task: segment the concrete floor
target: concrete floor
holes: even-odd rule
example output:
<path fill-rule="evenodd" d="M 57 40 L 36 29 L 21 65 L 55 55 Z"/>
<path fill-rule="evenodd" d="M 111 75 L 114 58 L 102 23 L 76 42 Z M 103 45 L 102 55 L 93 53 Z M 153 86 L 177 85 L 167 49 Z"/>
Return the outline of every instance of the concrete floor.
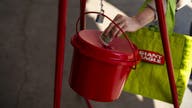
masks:
<path fill-rule="evenodd" d="M 0 108 L 52 108 L 53 104 L 54 75 L 55 61 L 56 36 L 57 24 L 57 12 L 58 0 L 1 0 L 0 3 L 0 62 L 0 88 Z M 86 108 L 86 105 L 83 99 L 79 96 L 69 87 L 68 82 L 68 78 L 70 70 L 71 60 L 73 48 L 70 44 L 70 39 L 75 32 L 75 22 L 79 14 L 79 2 L 76 0 L 68 0 L 68 10 L 67 33 L 65 55 L 65 70 L 63 83 L 62 98 L 62 108 Z M 126 93 L 122 93 L 120 99 L 114 102 L 106 103 L 95 102 L 91 102 L 95 108 L 156 108 L 173 108 L 171 104 L 166 103 Z M 115 0 L 106 0 L 117 7 L 125 13 L 128 14 L 134 15 L 143 0 L 137 0 L 131 1 L 122 0 L 122 3 Z M 187 89 L 181 108 L 191 108 L 192 104 L 190 101 L 192 99 L 192 95 L 191 90 Z M 88 21 L 87 26 L 96 29 L 100 27 L 92 21 L 91 16 L 86 20 Z M 181 30 L 179 31 L 185 33 L 189 31 L 188 27 L 189 23 L 185 23 L 185 27 L 183 27 L 176 25 L 176 29 Z M 179 16 L 186 15 L 191 20 L 192 14 L 188 14 L 191 10 L 188 7 L 187 10 L 188 12 L 181 11 Z M 88 9 L 91 9 L 96 6 L 92 6 L 91 0 L 89 0 Z M 181 24 L 189 20 L 181 20 L 181 17 L 177 17 L 177 21 L 181 21 Z M 110 12 L 106 8 L 106 12 Z"/>

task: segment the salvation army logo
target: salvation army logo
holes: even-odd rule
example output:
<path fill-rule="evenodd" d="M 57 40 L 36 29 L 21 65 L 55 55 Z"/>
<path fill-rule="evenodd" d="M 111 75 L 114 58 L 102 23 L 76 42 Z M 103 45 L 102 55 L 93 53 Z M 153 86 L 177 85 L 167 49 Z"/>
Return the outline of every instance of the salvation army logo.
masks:
<path fill-rule="evenodd" d="M 150 51 L 144 50 L 139 50 L 139 53 L 141 57 L 141 60 L 147 62 L 155 64 L 164 64 L 165 58 L 164 60 L 164 56 L 158 53 Z"/>

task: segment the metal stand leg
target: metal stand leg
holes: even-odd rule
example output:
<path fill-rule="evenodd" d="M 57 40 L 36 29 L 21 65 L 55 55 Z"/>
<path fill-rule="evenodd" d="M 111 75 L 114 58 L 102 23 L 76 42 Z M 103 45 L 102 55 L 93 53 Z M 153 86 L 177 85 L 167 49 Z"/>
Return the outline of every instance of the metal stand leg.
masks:
<path fill-rule="evenodd" d="M 66 28 L 67 8 L 67 0 L 59 0 L 59 4 L 58 21 L 58 28 L 57 41 L 56 58 L 55 75 L 55 80 L 54 97 L 54 108 L 60 108 L 62 86 L 63 73 L 64 67 L 64 60 L 65 42 Z"/>
<path fill-rule="evenodd" d="M 163 45 L 164 52 L 167 65 L 167 68 L 169 79 L 172 95 L 173 105 L 174 103 L 174 108 L 179 108 L 178 97 L 176 85 L 174 77 L 174 70 L 172 60 L 170 49 L 169 41 L 166 25 L 164 11 L 162 0 L 156 0 L 156 6 L 158 15 L 159 23 L 161 34 L 162 41 Z"/>

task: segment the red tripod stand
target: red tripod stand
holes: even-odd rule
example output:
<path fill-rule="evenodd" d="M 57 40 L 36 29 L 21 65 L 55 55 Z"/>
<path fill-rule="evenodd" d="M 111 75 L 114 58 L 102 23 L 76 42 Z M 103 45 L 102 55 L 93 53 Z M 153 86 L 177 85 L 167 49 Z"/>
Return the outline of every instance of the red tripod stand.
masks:
<path fill-rule="evenodd" d="M 60 104 L 62 85 L 62 81 L 64 65 L 64 52 L 65 44 L 66 26 L 66 22 L 67 12 L 66 14 L 67 8 L 67 0 L 59 0 L 59 9 L 58 24 L 58 28 L 57 47 L 56 63 L 55 76 L 55 82 L 54 101 L 54 108 L 60 108 Z M 165 58 L 167 63 L 167 67 L 170 85 L 171 87 L 172 98 L 173 100 L 174 108 L 179 108 L 178 99 L 175 81 L 174 78 L 174 73 L 171 55 L 169 43 L 167 30 L 165 21 L 165 17 L 164 13 L 162 0 L 155 0 L 158 14 L 159 23 L 161 34 L 162 41 L 164 50 Z M 81 30 L 85 28 L 85 17 L 83 13 L 85 12 L 86 2 L 86 0 L 80 0 L 80 14 L 81 18 L 80 27 Z M 85 99 L 89 108 L 93 108 L 92 107 L 89 101 Z"/>

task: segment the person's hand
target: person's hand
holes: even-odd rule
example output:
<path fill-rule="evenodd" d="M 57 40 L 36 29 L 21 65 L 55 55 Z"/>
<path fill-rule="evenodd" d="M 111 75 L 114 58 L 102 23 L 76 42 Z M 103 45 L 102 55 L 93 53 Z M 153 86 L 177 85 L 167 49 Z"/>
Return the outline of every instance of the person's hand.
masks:
<path fill-rule="evenodd" d="M 134 17 L 130 17 L 125 15 L 121 15 L 119 14 L 112 20 L 122 29 L 125 33 L 125 31 L 132 32 L 136 31 L 141 28 L 153 21 L 155 18 L 155 14 L 154 10 L 148 7 L 146 7 L 143 11 L 139 13 L 135 16 Z M 120 30 L 113 24 L 111 24 L 113 23 L 109 24 L 109 26 L 105 29 L 103 34 L 106 36 L 112 37 L 116 36 L 120 36 L 122 34 Z"/>
<path fill-rule="evenodd" d="M 140 27 L 139 23 L 136 19 L 135 17 L 124 16 L 119 14 L 112 20 L 125 32 L 126 31 L 130 32 L 134 32 L 134 31 L 138 30 L 139 26 Z M 111 22 L 107 28 L 106 28 L 104 32 L 105 36 L 113 37 L 116 36 L 120 36 L 122 33 L 117 26 L 112 23 Z"/>
<path fill-rule="evenodd" d="M 122 15 L 118 14 L 113 20 L 123 31 L 124 32 L 128 31 L 129 32 L 134 32 L 143 27 L 151 22 L 155 19 L 155 14 L 154 10 L 148 7 L 146 7 L 143 11 L 137 14 L 136 16 L 132 17 Z M 114 37 L 117 37 L 121 35 L 122 33 L 119 28 L 118 28 L 112 23 L 109 24 L 109 25 L 104 31 L 101 36 L 101 40 L 104 44 L 108 45 L 107 44 L 111 42 Z"/>

